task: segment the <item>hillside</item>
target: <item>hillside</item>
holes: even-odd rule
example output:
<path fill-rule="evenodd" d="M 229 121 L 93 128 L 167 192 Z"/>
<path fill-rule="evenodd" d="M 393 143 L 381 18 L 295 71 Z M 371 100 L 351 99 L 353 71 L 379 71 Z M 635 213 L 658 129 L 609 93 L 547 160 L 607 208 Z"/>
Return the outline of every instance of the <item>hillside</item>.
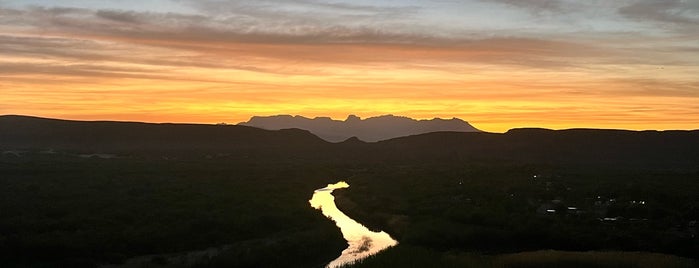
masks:
<path fill-rule="evenodd" d="M 68 151 L 79 153 L 149 154 L 166 152 L 172 154 L 187 154 L 195 152 L 209 153 L 228 152 L 295 152 L 311 150 L 328 144 L 306 130 L 292 129 L 273 131 L 244 126 L 226 125 L 179 124 L 159 124 L 128 122 L 94 121 L 73 121 L 21 116 L 8 115 L 0 117 L 0 148 L 7 150 L 45 150 Z"/>
<path fill-rule="evenodd" d="M 491 133 L 470 133 L 440 132 L 394 139 L 378 143 L 373 154 L 388 154 L 392 158 L 408 159 L 424 161 L 435 160 L 449 162 L 480 160 L 493 161 L 506 161 L 522 163 L 566 164 L 585 165 L 590 164 L 608 166 L 621 165 L 639 165 L 645 167 L 676 167 L 699 168 L 699 131 L 638 131 L 591 129 L 550 130 L 544 129 L 513 129 L 503 134 Z"/>

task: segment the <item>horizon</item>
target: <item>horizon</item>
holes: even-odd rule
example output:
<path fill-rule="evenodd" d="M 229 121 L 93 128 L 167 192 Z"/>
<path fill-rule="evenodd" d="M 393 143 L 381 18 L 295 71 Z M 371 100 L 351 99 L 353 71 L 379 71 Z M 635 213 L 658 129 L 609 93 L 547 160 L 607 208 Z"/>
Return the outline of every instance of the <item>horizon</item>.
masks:
<path fill-rule="evenodd" d="M 186 122 L 154 121 L 156 122 L 133 120 L 90 119 L 71 119 L 18 114 L 0 114 L 0 117 L 7 116 L 13 116 L 66 121 L 89 122 L 119 122 L 134 123 L 157 124 L 179 124 L 202 125 L 212 125 L 223 124 L 233 126 L 243 126 L 261 128 L 256 126 L 244 125 L 244 123 L 248 123 L 254 117 L 261 117 L 263 118 L 281 116 L 300 117 L 313 120 L 313 119 L 328 118 L 337 122 L 346 122 L 348 118 L 334 118 L 326 116 L 321 116 L 309 117 L 301 115 L 280 114 L 265 116 L 252 116 L 247 120 L 236 122 Z M 388 116 L 401 117 L 419 121 L 427 121 L 437 119 L 448 120 L 457 119 L 467 123 L 481 132 L 487 133 L 504 134 L 511 130 L 524 129 L 540 129 L 557 131 L 576 130 L 592 130 L 633 131 L 637 132 L 652 131 L 656 131 L 660 132 L 667 131 L 699 131 L 699 128 L 691 129 L 639 129 L 609 128 L 579 127 L 561 128 L 549 128 L 537 126 L 526 126 L 509 128 L 503 131 L 491 131 L 482 129 L 471 122 L 462 118 L 455 117 L 451 118 L 443 118 L 439 117 L 420 119 L 401 115 L 387 114 L 365 117 L 357 116 L 363 121 L 372 118 Z M 348 117 L 353 115 L 356 116 L 355 114 L 349 114 Z M 303 129 L 300 126 L 295 128 Z"/>
<path fill-rule="evenodd" d="M 460 118 L 487 132 L 499 132 L 526 127 L 557 129 L 584 128 L 643 130 L 699 129 L 699 24 L 699 2 L 640 0 L 583 2 L 564 0 L 532 1 L 491 0 L 443 1 L 311 1 L 270 0 L 258 1 L 171 0 L 137 1 L 66 1 L 28 0 L 24 1 L 0 1 L 0 114 L 20 114 L 59 119 L 186 123 L 243 122 L 251 117 L 286 114 L 341 119 L 352 113 L 364 118 L 392 114 L 418 119 Z"/>

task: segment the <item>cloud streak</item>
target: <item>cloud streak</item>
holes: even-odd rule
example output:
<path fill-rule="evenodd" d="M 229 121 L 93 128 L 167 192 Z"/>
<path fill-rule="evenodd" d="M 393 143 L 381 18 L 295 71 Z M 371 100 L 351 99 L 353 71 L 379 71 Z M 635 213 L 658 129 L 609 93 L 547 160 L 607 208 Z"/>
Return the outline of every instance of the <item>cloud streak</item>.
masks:
<path fill-rule="evenodd" d="M 563 12 L 566 8 L 567 4 L 575 4 L 573 3 L 565 3 L 560 0 L 488 0 L 491 2 L 495 2 L 504 4 L 524 9 L 529 10 L 538 14 L 545 12 Z"/>
<path fill-rule="evenodd" d="M 442 37 L 419 33 L 411 34 L 391 32 L 376 28 L 330 25 L 296 26 L 283 28 L 271 27 L 265 22 L 230 17 L 218 20 L 211 20 L 199 15 L 167 14 L 157 14 L 146 12 L 52 8 L 33 8 L 29 10 L 6 11 L 14 15 L 6 17 L 20 25 L 29 25 L 35 28 L 25 31 L 29 38 L 5 36 L 7 53 L 28 54 L 35 53 L 66 57 L 80 57 L 84 59 L 107 60 L 110 56 L 99 52 L 110 47 L 99 42 L 124 43 L 142 46 L 191 51 L 202 54 L 220 54 L 243 60 L 266 58 L 279 60 L 358 64 L 362 63 L 418 61 L 437 62 L 475 62 L 537 66 L 557 66 L 570 65 L 570 61 L 560 58 L 573 58 L 581 56 L 600 56 L 606 52 L 592 45 L 566 41 L 513 37 L 492 37 L 484 38 Z M 206 64 L 201 57 L 194 57 L 189 66 Z M 46 34 L 53 35 L 60 38 L 38 38 Z M 266 68 L 245 67 L 245 69 L 262 71 Z M 86 47 L 79 42 L 90 43 L 94 47 Z M 188 64 L 181 60 L 172 63 Z M 57 45 L 68 49 L 57 49 Z M 224 65 L 220 67 L 236 67 Z"/>
<path fill-rule="evenodd" d="M 619 9 L 619 13 L 633 19 L 643 21 L 653 21 L 661 23 L 676 25 L 684 29 L 687 27 L 699 28 L 699 2 L 694 1 L 672 0 L 645 0 L 634 2 Z"/>

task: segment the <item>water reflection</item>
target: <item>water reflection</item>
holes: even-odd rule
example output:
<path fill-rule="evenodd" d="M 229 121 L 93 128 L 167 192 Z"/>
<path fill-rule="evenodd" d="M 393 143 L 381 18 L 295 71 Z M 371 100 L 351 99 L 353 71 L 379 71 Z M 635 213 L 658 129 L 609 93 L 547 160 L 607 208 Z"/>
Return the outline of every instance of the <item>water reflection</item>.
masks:
<path fill-rule="evenodd" d="M 315 190 L 312 198 L 309 202 L 313 208 L 320 209 L 325 216 L 333 220 L 340 229 L 345 239 L 349 245 L 347 249 L 343 250 L 341 256 L 329 263 L 326 267 L 332 268 L 347 264 L 374 254 L 382 250 L 397 244 L 397 242 L 384 232 L 373 232 L 364 226 L 350 218 L 338 209 L 334 201 L 334 197 L 331 192 L 336 189 L 346 188 L 350 185 L 342 181 L 335 184 L 329 184 L 327 187 Z"/>

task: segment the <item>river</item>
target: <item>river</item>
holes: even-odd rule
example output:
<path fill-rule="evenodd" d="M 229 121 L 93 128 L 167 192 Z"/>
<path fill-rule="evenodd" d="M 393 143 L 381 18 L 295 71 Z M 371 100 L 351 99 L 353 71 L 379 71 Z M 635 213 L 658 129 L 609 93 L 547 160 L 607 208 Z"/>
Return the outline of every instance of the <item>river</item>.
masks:
<path fill-rule="evenodd" d="M 334 221 L 343 234 L 344 239 L 348 242 L 349 246 L 344 250 L 338 258 L 329 263 L 326 267 L 333 268 L 346 264 L 352 263 L 390 247 L 397 245 L 398 242 L 392 238 L 386 232 L 374 232 L 349 217 L 337 208 L 332 191 L 336 189 L 348 188 L 350 185 L 343 181 L 334 184 L 330 184 L 326 187 L 315 190 L 312 198 L 309 202 L 313 208 L 321 210 L 325 216 Z"/>

